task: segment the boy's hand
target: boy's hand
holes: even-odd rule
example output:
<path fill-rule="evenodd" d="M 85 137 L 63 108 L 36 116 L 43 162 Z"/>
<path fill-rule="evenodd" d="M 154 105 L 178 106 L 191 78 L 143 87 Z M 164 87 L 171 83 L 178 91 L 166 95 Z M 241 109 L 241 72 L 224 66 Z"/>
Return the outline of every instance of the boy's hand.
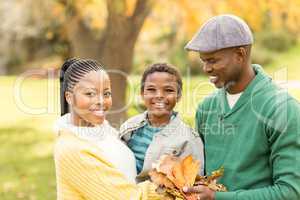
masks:
<path fill-rule="evenodd" d="M 198 185 L 200 186 L 189 187 L 185 187 L 183 188 L 183 192 L 187 193 L 188 194 L 193 194 L 194 197 L 194 194 L 197 194 L 197 200 L 215 200 L 215 191 L 212 190 L 208 187 L 204 185 Z"/>

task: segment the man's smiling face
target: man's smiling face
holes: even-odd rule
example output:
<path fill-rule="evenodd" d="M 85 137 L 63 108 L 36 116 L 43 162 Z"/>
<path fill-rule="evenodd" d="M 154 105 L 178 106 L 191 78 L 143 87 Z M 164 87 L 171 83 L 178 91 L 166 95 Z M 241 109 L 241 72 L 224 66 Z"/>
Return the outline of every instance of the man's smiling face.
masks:
<path fill-rule="evenodd" d="M 200 53 L 200 57 L 203 63 L 203 71 L 209 76 L 210 82 L 214 84 L 216 88 L 223 88 L 221 87 L 229 88 L 239 83 L 242 73 L 242 66 L 239 57 L 240 56 L 237 52 L 237 48 L 226 48 L 228 49 L 223 49 L 218 51 L 207 53 Z"/>

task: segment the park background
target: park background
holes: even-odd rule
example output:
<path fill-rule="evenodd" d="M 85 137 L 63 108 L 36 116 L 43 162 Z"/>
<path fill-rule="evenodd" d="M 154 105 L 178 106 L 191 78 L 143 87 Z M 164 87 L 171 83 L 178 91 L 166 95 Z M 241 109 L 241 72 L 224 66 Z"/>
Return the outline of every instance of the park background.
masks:
<path fill-rule="evenodd" d="M 300 100 L 300 0 L 256 0 L 246 1 L 224 0 L 71 0 L 6 0 L 0 2 L 0 89 L 1 95 L 0 112 L 0 200 L 52 200 L 56 198 L 54 165 L 52 152 L 55 136 L 52 131 L 52 126 L 60 111 L 59 94 L 58 70 L 65 59 L 71 57 L 93 58 L 104 64 L 112 77 L 114 110 L 119 112 L 109 117 L 116 126 L 128 117 L 143 111 L 143 107 L 139 94 L 139 79 L 146 66 L 156 62 L 168 62 L 179 68 L 183 76 L 184 82 L 183 97 L 176 108 L 188 124 L 194 125 L 194 115 L 197 104 L 214 89 L 202 72 L 199 54 L 186 52 L 183 48 L 206 19 L 217 14 L 231 13 L 242 17 L 250 26 L 254 34 L 254 41 L 252 62 L 261 64 L 270 76 L 281 86 L 290 92 L 296 99 Z"/>

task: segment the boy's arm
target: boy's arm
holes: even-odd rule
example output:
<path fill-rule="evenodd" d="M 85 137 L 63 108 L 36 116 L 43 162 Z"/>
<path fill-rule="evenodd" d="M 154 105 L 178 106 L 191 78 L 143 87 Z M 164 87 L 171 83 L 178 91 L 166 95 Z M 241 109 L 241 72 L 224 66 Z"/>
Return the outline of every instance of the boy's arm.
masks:
<path fill-rule="evenodd" d="M 184 157 L 190 155 L 190 153 L 193 157 L 195 159 L 200 161 L 200 164 L 199 175 L 204 175 L 204 152 L 202 139 L 198 136 L 193 136 L 195 137 L 191 137 L 189 141 L 188 140 L 184 148 L 184 152 L 180 155 L 180 157 Z M 196 133 L 191 133 L 194 134 Z"/>

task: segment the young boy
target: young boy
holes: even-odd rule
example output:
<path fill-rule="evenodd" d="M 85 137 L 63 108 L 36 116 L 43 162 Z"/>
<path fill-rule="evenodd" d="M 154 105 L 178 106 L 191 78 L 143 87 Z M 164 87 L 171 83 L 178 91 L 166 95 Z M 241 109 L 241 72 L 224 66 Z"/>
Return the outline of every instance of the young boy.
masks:
<path fill-rule="evenodd" d="M 200 160 L 201 164 L 199 174 L 203 174 L 204 161 L 203 144 L 201 139 L 196 132 L 182 121 L 178 113 L 173 110 L 177 102 L 180 100 L 182 92 L 182 80 L 178 71 L 173 67 L 164 63 L 157 63 L 146 69 L 141 80 L 141 95 L 147 110 L 143 113 L 128 119 L 125 123 L 121 125 L 120 132 L 120 138 L 126 142 L 128 146 L 134 153 L 136 160 L 136 165 L 138 174 L 137 179 L 138 182 L 148 179 L 148 173 L 151 168 L 153 163 L 159 159 L 162 155 L 167 154 L 183 157 L 190 154 L 196 159 Z"/>

